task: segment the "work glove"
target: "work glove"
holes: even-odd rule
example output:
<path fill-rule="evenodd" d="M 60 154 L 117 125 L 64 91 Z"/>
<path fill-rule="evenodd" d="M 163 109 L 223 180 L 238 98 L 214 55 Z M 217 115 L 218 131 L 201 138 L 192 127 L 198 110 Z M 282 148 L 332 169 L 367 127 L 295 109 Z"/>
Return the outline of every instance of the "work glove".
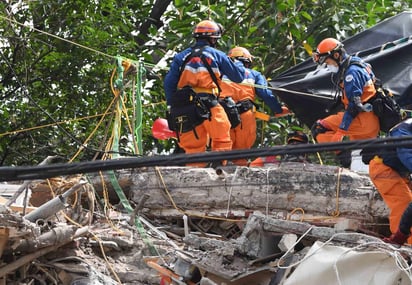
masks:
<path fill-rule="evenodd" d="M 273 116 L 276 117 L 281 117 L 291 114 L 291 112 L 286 106 L 282 106 L 282 111 L 281 113 L 277 113 Z"/>
<path fill-rule="evenodd" d="M 362 158 L 362 162 L 367 165 L 369 165 L 369 162 L 379 153 L 379 149 L 372 147 L 364 147 L 360 153 L 360 154 Z"/>
<path fill-rule="evenodd" d="M 393 244 L 402 245 L 406 242 L 409 236 L 410 235 L 406 235 L 403 233 L 398 229 L 398 231 L 390 236 L 389 238 L 383 238 L 383 240 L 384 242 Z"/>

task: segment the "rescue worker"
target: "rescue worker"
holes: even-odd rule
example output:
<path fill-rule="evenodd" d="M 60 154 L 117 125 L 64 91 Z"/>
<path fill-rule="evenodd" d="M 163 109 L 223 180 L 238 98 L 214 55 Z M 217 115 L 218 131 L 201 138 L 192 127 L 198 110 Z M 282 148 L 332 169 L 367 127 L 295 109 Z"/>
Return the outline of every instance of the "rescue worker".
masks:
<path fill-rule="evenodd" d="M 231 127 L 230 136 L 233 144 L 231 149 L 249 149 L 254 145 L 256 138 L 256 121 L 254 108 L 256 95 L 265 102 L 265 103 L 270 109 L 273 115 L 278 114 L 285 114 L 289 113 L 288 107 L 282 107 L 277 98 L 270 89 L 266 88 L 267 82 L 264 76 L 258 71 L 251 69 L 253 60 L 253 57 L 247 49 L 239 46 L 232 48 L 227 55 L 238 65 L 244 66 L 246 70 L 245 78 L 241 84 L 224 84 L 222 88 L 222 97 L 232 97 L 236 104 L 240 115 L 240 123 L 235 127 Z M 248 163 L 246 159 L 233 160 L 234 165 L 246 166 Z M 241 91 L 233 91 L 237 87 Z M 225 83 L 227 78 L 223 77 Z"/>
<path fill-rule="evenodd" d="M 366 63 L 359 57 L 348 55 L 343 47 L 343 44 L 334 38 L 326 38 L 320 42 L 313 54 L 313 60 L 319 65 L 326 64 L 327 68 L 333 73 L 337 73 L 338 84 L 342 92 L 341 101 L 344 106 L 344 111 L 329 116 L 315 122 L 311 129 L 313 136 L 318 143 L 333 142 L 339 142 L 346 138 L 350 140 L 358 140 L 376 138 L 379 133 L 380 127 L 378 118 L 372 110 L 372 105 L 366 102 L 375 95 L 376 91 L 374 84 L 376 79 L 370 65 Z M 351 152 L 345 151 L 341 151 L 336 154 L 343 167 L 349 167 L 351 162 Z"/>
<path fill-rule="evenodd" d="M 387 148 L 375 149 L 371 147 L 362 150 L 362 159 L 365 164 L 369 164 L 369 173 L 371 180 L 384 200 L 390 211 L 389 217 L 390 231 L 394 234 L 391 238 L 395 241 L 399 241 L 404 240 L 405 243 L 407 237 L 401 235 L 408 233 L 402 225 L 402 232 L 397 231 L 400 223 L 402 215 L 407 207 L 412 201 L 412 197 L 409 176 L 412 171 L 412 148 L 402 147 Z M 389 132 L 389 136 L 394 137 L 412 136 L 412 118 L 409 118 L 394 126 Z M 412 244 L 412 238 L 409 238 L 407 243 Z"/>
<path fill-rule="evenodd" d="M 178 135 L 179 144 L 187 154 L 205 152 L 210 138 L 212 151 L 222 151 L 231 150 L 232 144 L 230 137 L 230 123 L 224 109 L 218 102 L 221 78 L 225 74 L 232 82 L 243 82 L 245 71 L 243 67 L 236 66 L 225 53 L 215 48 L 218 40 L 222 34 L 221 26 L 210 20 L 203 20 L 194 27 L 193 34 L 195 41 L 194 45 L 175 55 L 164 81 L 164 87 L 167 103 L 173 123 L 178 122 L 176 126 Z M 208 163 L 195 163 L 191 166 L 205 167 Z"/>

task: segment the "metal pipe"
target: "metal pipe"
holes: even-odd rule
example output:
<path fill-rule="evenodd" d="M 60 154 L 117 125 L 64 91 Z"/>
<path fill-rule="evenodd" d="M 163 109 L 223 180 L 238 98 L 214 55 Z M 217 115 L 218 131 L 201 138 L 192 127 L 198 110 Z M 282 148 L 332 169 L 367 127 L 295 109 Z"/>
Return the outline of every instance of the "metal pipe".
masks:
<path fill-rule="evenodd" d="M 67 197 L 68 197 L 80 189 L 87 182 L 83 182 L 74 186 L 64 193 L 56 197 L 42 205 L 28 214 L 23 217 L 32 222 L 43 219 L 46 219 L 63 209 L 66 208 L 66 203 Z"/>
<path fill-rule="evenodd" d="M 216 168 L 216 173 L 221 180 L 222 178 L 222 180 L 226 178 L 226 172 L 221 168 Z"/>

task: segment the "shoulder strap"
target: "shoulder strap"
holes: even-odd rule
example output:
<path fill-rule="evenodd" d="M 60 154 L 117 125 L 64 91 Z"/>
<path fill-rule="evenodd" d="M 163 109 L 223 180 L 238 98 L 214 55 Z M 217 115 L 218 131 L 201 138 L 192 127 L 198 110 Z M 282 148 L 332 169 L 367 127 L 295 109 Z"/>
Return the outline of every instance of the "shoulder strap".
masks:
<path fill-rule="evenodd" d="M 355 65 L 360 67 L 366 69 L 368 73 L 370 73 L 370 69 L 368 71 L 368 67 L 370 68 L 370 65 L 361 60 L 352 60 L 352 56 L 349 56 L 349 57 L 346 62 L 345 62 L 339 77 L 339 82 L 343 82 L 344 75 L 347 69 L 350 65 Z M 375 76 L 375 80 L 378 81 L 379 79 L 378 80 Z"/>
<path fill-rule="evenodd" d="M 191 53 L 185 58 L 183 63 L 181 67 L 180 68 L 180 73 L 179 78 L 184 69 L 184 68 L 189 61 L 191 59 L 195 57 L 200 57 L 203 63 L 207 69 L 213 81 L 216 85 L 219 91 L 220 94 L 221 90 L 221 89 L 218 83 L 218 81 L 216 76 L 207 60 L 205 55 L 203 54 L 203 50 L 204 50 L 206 46 L 201 46 L 203 47 L 193 49 Z"/>
<path fill-rule="evenodd" d="M 349 66 L 351 63 L 352 56 L 349 56 L 346 61 L 343 62 L 341 69 L 338 76 L 338 84 L 342 83 L 343 81 L 346 70 Z"/>

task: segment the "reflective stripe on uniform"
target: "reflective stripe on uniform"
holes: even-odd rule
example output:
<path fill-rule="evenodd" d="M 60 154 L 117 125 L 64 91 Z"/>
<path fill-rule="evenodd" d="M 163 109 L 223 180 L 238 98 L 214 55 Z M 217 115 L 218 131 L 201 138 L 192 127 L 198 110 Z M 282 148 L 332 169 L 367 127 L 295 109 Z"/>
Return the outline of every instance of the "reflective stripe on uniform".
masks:
<path fill-rule="evenodd" d="M 206 93 L 210 94 L 217 95 L 219 91 L 218 92 L 218 88 L 205 88 L 199 87 L 195 87 L 193 88 L 196 93 Z"/>

